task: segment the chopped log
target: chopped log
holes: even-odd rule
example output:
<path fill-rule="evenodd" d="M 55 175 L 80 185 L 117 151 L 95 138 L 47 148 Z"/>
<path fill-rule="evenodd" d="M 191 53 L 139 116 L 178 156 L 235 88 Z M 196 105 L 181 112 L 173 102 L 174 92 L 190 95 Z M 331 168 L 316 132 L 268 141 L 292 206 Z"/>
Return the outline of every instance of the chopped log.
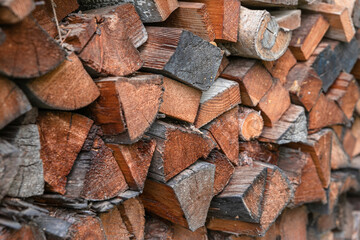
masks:
<path fill-rule="evenodd" d="M 170 223 L 156 216 L 150 215 L 146 215 L 145 229 L 144 238 L 145 240 L 160 239 L 172 239 L 173 237 L 173 229 L 170 224 Z"/>
<path fill-rule="evenodd" d="M 6 35 L 6 39 L 0 46 L 0 56 L 8 56 L 5 58 L 0 58 L 0 72 L 7 77 L 16 78 L 32 78 L 41 76 L 54 69 L 65 60 L 65 52 L 38 24 L 32 16 L 29 16 L 22 21 L 14 25 L 3 25 L 2 29 Z"/>
<path fill-rule="evenodd" d="M 73 52 L 63 63 L 54 70 L 38 78 L 28 81 L 25 83 L 20 85 L 27 94 L 31 102 L 36 106 L 43 108 L 65 110 L 74 110 L 85 107 L 94 101 L 100 94 L 98 89 L 92 79 L 84 69 L 81 62 Z"/>
<path fill-rule="evenodd" d="M 340 42 L 332 40 L 325 40 L 324 42 L 328 43 L 331 47 L 335 54 L 339 60 L 339 64 L 341 65 L 341 69 L 346 72 L 349 73 L 353 68 L 356 63 L 359 53 L 359 43 L 355 37 L 349 42 Z"/>
<path fill-rule="evenodd" d="M 215 146 L 215 143 L 208 137 L 203 134 L 199 131 L 194 129 L 179 125 L 172 124 L 161 121 L 156 121 L 149 130 L 147 134 L 154 138 L 157 143 L 156 147 L 149 171 L 149 176 L 161 182 L 166 182 L 192 164 L 198 159 L 202 157 L 207 157 L 207 156 Z M 181 143 L 181 148 L 179 148 L 179 143 Z"/>
<path fill-rule="evenodd" d="M 346 127 L 343 125 L 334 125 L 330 127 L 334 132 L 337 135 L 338 139 L 342 141 L 343 137 Z"/>
<path fill-rule="evenodd" d="M 208 240 L 207 231 L 206 227 L 201 227 L 199 228 L 195 231 L 194 232 L 189 230 L 188 229 L 176 224 L 173 224 L 173 232 L 174 230 L 173 240 Z"/>
<path fill-rule="evenodd" d="M 241 6 L 238 38 L 236 43 L 224 43 L 220 45 L 230 51 L 232 55 L 259 59 L 267 61 L 274 61 L 283 55 L 287 49 L 291 38 L 291 31 L 280 28 L 275 19 L 271 17 L 270 13 L 265 10 L 251 10 Z"/>
<path fill-rule="evenodd" d="M 322 86 L 322 82 L 320 78 L 314 70 L 308 67 L 304 64 L 298 64 L 292 69 L 291 69 L 287 77 L 287 83 L 283 86 L 289 91 L 292 103 L 299 105 L 304 107 L 307 112 L 311 111 L 311 110 L 316 103 L 319 97 Z"/>
<path fill-rule="evenodd" d="M 244 6 L 263 7 L 284 7 L 297 6 L 298 4 L 298 0 L 242 0 L 241 2 Z"/>
<path fill-rule="evenodd" d="M 16 84 L 4 77 L 0 77 L 0 102 L 2 103 L 0 106 L 0 129 L 4 128 L 6 125 L 31 109 L 31 105 L 26 96 Z"/>
<path fill-rule="evenodd" d="M 345 42 L 350 42 L 354 35 L 355 35 L 355 31 L 351 17 L 351 14 L 347 8 L 342 6 L 332 4 L 322 3 L 316 3 L 309 5 L 302 5 L 300 9 L 304 10 L 317 13 L 321 13 L 327 20 L 330 24 L 329 29 L 325 36 L 332 39 Z"/>
<path fill-rule="evenodd" d="M 199 161 L 165 184 L 153 180 L 147 179 L 143 193 L 141 197 L 146 210 L 170 221 L 194 231 L 205 224 L 207 213 L 213 193 L 213 189 L 215 166 L 211 164 Z"/>
<path fill-rule="evenodd" d="M 112 198 L 123 192 L 128 188 L 123 175 L 114 157 L 111 149 L 107 147 L 100 137 L 101 135 L 101 131 L 98 126 L 93 125 L 78 156 L 70 173 L 67 177 L 66 196 L 75 197 L 80 197 L 91 200 L 104 200 Z"/>
<path fill-rule="evenodd" d="M 357 80 L 360 79 L 360 55 L 357 59 L 357 60 L 351 71 L 351 73 Z"/>
<path fill-rule="evenodd" d="M 188 31 L 180 29 L 161 27 L 147 27 L 146 29 L 148 33 L 148 40 L 139 50 L 144 64 L 143 69 L 150 71 L 159 72 L 174 79 L 178 80 L 186 84 L 203 91 L 208 90 L 215 80 L 222 58 L 222 51 L 217 47 Z"/>
<path fill-rule="evenodd" d="M 335 101 L 339 106 L 344 113 L 347 119 L 349 120 L 352 118 L 355 107 L 358 100 L 360 96 L 359 88 L 353 75 L 349 74 L 343 71 L 329 89 L 326 95 L 326 97 Z"/>
<path fill-rule="evenodd" d="M 203 127 L 205 129 L 209 131 L 219 147 L 225 154 L 230 161 L 235 165 L 239 165 L 239 157 L 238 159 L 239 151 L 239 122 L 238 115 L 239 109 L 236 105 L 236 107 L 226 112 L 215 119 L 208 124 Z"/>
<path fill-rule="evenodd" d="M 140 240 L 144 239 L 145 221 L 145 212 L 144 207 L 140 199 L 136 198 L 132 198 L 125 201 L 120 205 L 118 205 L 118 208 L 120 212 L 125 224 L 128 231 L 134 236 L 136 240 Z"/>
<path fill-rule="evenodd" d="M 343 140 L 343 144 L 345 152 L 349 155 L 350 158 L 352 158 L 356 143 L 356 139 L 354 135 L 352 133 L 350 129 L 347 129 L 344 136 Z"/>
<path fill-rule="evenodd" d="M 216 168 L 215 169 L 214 185 L 213 194 L 214 196 L 219 194 L 225 187 L 228 183 L 233 174 L 234 170 L 234 166 L 233 166 L 228 158 L 222 153 L 217 150 L 213 150 L 209 155 L 204 161 L 214 164 Z"/>
<path fill-rule="evenodd" d="M 172 79 L 165 77 L 163 79 L 163 85 L 164 89 L 163 100 L 159 110 L 160 112 L 165 114 L 170 117 L 191 123 L 194 123 L 200 103 L 201 96 L 202 92 Z"/>
<path fill-rule="evenodd" d="M 270 127 L 265 126 L 258 141 L 277 143 L 275 144 L 284 144 L 292 142 L 306 142 L 307 136 L 307 121 L 304 109 L 303 107 L 291 104 L 290 106 L 277 122 Z"/>
<path fill-rule="evenodd" d="M 220 78 L 218 78 L 210 88 L 208 91 L 203 92 L 200 100 L 200 104 L 195 122 L 194 123 L 195 127 L 200 128 L 225 112 L 233 108 L 241 103 L 239 84 L 237 82 Z"/>
<path fill-rule="evenodd" d="M 41 150 L 39 130 L 36 124 L 29 124 L 28 125 L 14 126 L 8 126 L 1 131 L 2 138 L 17 148 L 18 148 L 21 153 L 20 164 L 16 175 L 7 193 L 7 195 L 14 197 L 27 197 L 44 194 L 44 185 L 43 164 L 40 155 L 40 148 Z"/>
<path fill-rule="evenodd" d="M 343 112 L 337 104 L 333 100 L 329 99 L 322 93 L 321 93 L 316 103 L 313 107 L 309 113 L 308 118 L 308 129 L 311 130 L 315 130 L 320 129 L 324 127 L 338 124 L 342 124 L 346 121 L 346 117 Z"/>
<path fill-rule="evenodd" d="M 127 183 L 132 190 L 136 190 L 140 191 L 143 189 L 147 174 L 149 169 L 153 154 L 155 150 L 156 144 L 155 140 L 141 140 L 131 145 L 107 144 L 113 151 L 114 156 L 120 168 L 123 173 Z"/>
<path fill-rule="evenodd" d="M 83 216 L 85 217 L 80 217 L 76 219 L 76 220 L 72 225 L 70 229 L 71 234 L 72 233 L 71 237 L 73 237 L 73 239 L 79 239 L 92 238 L 101 240 L 105 240 L 106 238 L 102 223 L 101 222 L 97 217 L 87 216 Z"/>
<path fill-rule="evenodd" d="M 19 22 L 25 18 L 35 9 L 35 5 L 33 0 L 5 0 L 7 1 L 2 1 L 0 4 L 0 24 L 14 24 Z"/>
<path fill-rule="evenodd" d="M 166 21 L 161 24 L 163 26 L 177 28 L 181 28 L 189 31 L 205 40 L 210 42 L 214 41 L 215 37 L 214 27 L 210 21 L 210 17 L 207 10 L 206 5 L 203 3 L 181 2 L 180 0 L 179 6 L 169 17 Z"/>
<path fill-rule="evenodd" d="M 289 49 L 277 60 L 273 61 L 264 61 L 262 62 L 265 67 L 270 73 L 273 77 L 279 79 L 283 86 L 286 82 L 286 78 L 291 68 L 293 68 L 297 62 L 294 56 Z"/>
<path fill-rule="evenodd" d="M 44 175 L 44 179 L 51 191 L 58 192 L 58 193 L 65 194 L 66 177 L 70 172 L 75 161 L 86 139 L 92 125 L 93 121 L 81 115 L 68 112 L 40 112 L 37 123 L 39 130 L 41 147 L 40 156 L 43 162 Z"/>
<path fill-rule="evenodd" d="M 270 127 L 274 125 L 281 117 L 287 110 L 291 106 L 290 97 L 288 91 L 283 87 L 280 81 L 276 81 L 262 99 L 261 99 L 256 107 L 257 110 L 260 110 L 264 120 L 264 125 Z"/>
<path fill-rule="evenodd" d="M 130 240 L 131 235 L 128 231 L 125 225 L 124 221 L 117 208 L 116 207 L 105 213 L 100 213 L 99 215 L 101 222 L 102 227 L 103 227 L 106 238 L 107 239 L 119 239 Z"/>
<path fill-rule="evenodd" d="M 342 143 L 335 132 L 333 132 L 331 148 L 331 161 L 330 159 L 331 165 L 331 169 L 334 170 L 341 168 L 345 168 L 349 166 L 350 164 L 350 159 L 348 154 L 346 153 Z"/>
<path fill-rule="evenodd" d="M 127 78 L 123 77 L 111 77 L 97 80 L 96 83 L 100 90 L 100 98 L 90 106 L 90 111 L 96 123 L 100 125 L 104 132 L 104 140 L 109 143 L 125 143 L 127 144 L 135 142 L 141 138 L 144 133 L 151 125 L 155 120 L 160 107 L 163 92 L 162 85 L 162 76 L 158 75 L 135 75 Z"/>
<path fill-rule="evenodd" d="M 229 64 L 230 63 L 229 59 L 225 56 L 225 53 L 224 55 L 217 73 L 216 78 L 217 79 L 226 68 Z"/>
<path fill-rule="evenodd" d="M 320 14 L 302 14 L 301 21 L 301 27 L 293 32 L 292 39 L 290 43 L 289 48 L 292 52 L 296 58 L 298 60 L 302 61 L 306 61 L 311 55 L 318 45 L 329 28 L 329 24 L 327 20 Z"/>
<path fill-rule="evenodd" d="M 308 211 L 306 207 L 302 206 L 297 208 L 292 209 L 286 208 L 282 214 L 279 218 L 279 220 L 277 223 L 280 233 L 281 239 L 288 240 L 292 239 L 295 240 L 299 240 L 307 235 L 308 215 Z"/>
<path fill-rule="evenodd" d="M 222 73 L 220 77 L 238 82 L 240 87 L 241 102 L 244 105 L 252 107 L 255 107 L 261 99 L 272 86 L 272 78 L 268 71 L 262 66 L 260 62 L 253 60 L 238 58 L 230 59 L 230 63 Z"/>
<path fill-rule="evenodd" d="M 258 138 L 261 134 L 263 130 L 264 124 L 264 122 L 260 112 L 254 110 L 250 108 L 243 107 L 239 107 L 239 136 L 240 140 L 245 141 L 249 141 Z"/>
<path fill-rule="evenodd" d="M 246 160 L 248 159 L 252 161 L 259 161 L 272 164 L 277 164 L 278 160 L 279 154 L 278 148 L 273 144 L 269 143 L 261 143 L 257 141 L 251 141 L 249 142 L 240 142 L 239 145 L 240 155 L 240 161 L 242 160 Z"/>
<path fill-rule="evenodd" d="M 240 2 L 237 0 L 186 0 L 184 1 L 199 2 L 206 4 L 206 7 L 209 14 L 210 21 L 212 24 L 214 29 L 215 35 L 216 40 L 223 42 L 223 41 L 230 42 L 236 42 L 238 37 L 239 20 L 240 12 Z"/>
<path fill-rule="evenodd" d="M 294 30 L 300 27 L 301 25 L 301 10 L 297 9 L 293 10 L 286 10 L 270 11 L 271 16 L 273 16 L 280 27 L 285 29 Z"/>
<path fill-rule="evenodd" d="M 355 144 L 353 153 L 350 155 L 355 156 L 356 156 L 360 154 L 360 118 L 358 117 L 356 117 L 352 126 L 351 131 L 353 135 L 356 139 L 356 143 Z"/>
<path fill-rule="evenodd" d="M 153 1 L 147 0 L 143 1 L 137 1 L 131 2 L 135 7 L 136 10 L 140 17 L 142 22 L 150 23 L 155 22 L 161 22 L 167 19 L 167 18 L 178 6 L 177 0 L 168 0 L 164 1 L 156 0 Z M 127 2 L 126 0 L 103 0 L 99 1 L 93 0 L 78 0 L 79 3 L 82 9 L 95 9 L 109 6 L 118 5 L 122 3 Z"/>

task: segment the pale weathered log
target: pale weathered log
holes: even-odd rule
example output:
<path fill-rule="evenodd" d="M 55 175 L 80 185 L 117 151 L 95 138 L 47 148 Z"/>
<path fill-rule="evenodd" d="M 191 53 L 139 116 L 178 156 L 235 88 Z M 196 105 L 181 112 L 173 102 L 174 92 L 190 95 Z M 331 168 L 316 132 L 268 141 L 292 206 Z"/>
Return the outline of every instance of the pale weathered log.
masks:
<path fill-rule="evenodd" d="M 263 7 L 286 7 L 297 6 L 298 4 L 298 0 L 242 0 L 241 2 L 244 6 Z"/>
<path fill-rule="evenodd" d="M 264 122 L 260 112 L 254 110 L 250 108 L 243 107 L 239 107 L 239 138 L 243 141 L 249 141 L 258 138 L 261 134 L 263 130 L 264 124 Z"/>

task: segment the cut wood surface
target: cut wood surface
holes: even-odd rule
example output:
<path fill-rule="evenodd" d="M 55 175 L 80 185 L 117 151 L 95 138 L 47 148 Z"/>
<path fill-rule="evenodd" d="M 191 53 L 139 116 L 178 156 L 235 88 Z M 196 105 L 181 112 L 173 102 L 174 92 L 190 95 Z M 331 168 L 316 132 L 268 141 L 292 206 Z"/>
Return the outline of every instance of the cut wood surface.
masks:
<path fill-rule="evenodd" d="M 308 215 L 308 211 L 306 207 L 305 206 L 301 206 L 301 207 L 290 209 L 289 208 L 285 209 L 276 224 L 279 229 L 280 233 L 281 239 L 289 240 L 291 239 L 296 240 L 300 240 L 302 237 L 307 235 Z"/>
<path fill-rule="evenodd" d="M 291 38 L 291 31 L 280 28 L 275 19 L 271 17 L 270 13 L 265 10 L 251 10 L 241 6 L 238 39 L 236 43 L 223 43 L 221 46 L 230 51 L 232 55 L 259 59 L 267 61 L 272 61 L 277 59 L 283 55 L 287 49 Z"/>
<path fill-rule="evenodd" d="M 263 130 L 264 124 L 263 118 L 262 117 L 260 113 L 250 108 L 243 107 L 239 107 L 239 138 L 244 141 L 249 141 L 258 138 L 261 134 Z"/>
<path fill-rule="evenodd" d="M 106 237 L 106 239 L 119 239 L 130 240 L 131 235 L 128 231 L 125 225 L 124 221 L 117 208 L 115 207 L 108 212 L 99 214 L 99 217 L 101 221 L 101 225 L 104 231 L 104 233 Z"/>
<path fill-rule="evenodd" d="M 297 9 L 295 10 L 286 10 L 270 11 L 270 13 L 275 19 L 279 26 L 280 27 L 285 29 L 294 30 L 300 27 L 302 23 L 301 20 L 301 10 Z"/>
<path fill-rule="evenodd" d="M 241 2 L 244 6 L 248 6 L 265 7 L 284 7 L 297 6 L 298 2 L 298 0 L 242 0 Z"/>
<path fill-rule="evenodd" d="M 345 168 L 349 166 L 350 162 L 350 160 L 349 155 L 345 152 L 344 147 L 342 143 L 339 139 L 335 132 L 333 132 L 331 150 L 331 169 L 334 170 L 341 168 Z"/>
<path fill-rule="evenodd" d="M 200 104 L 197 115 L 194 125 L 198 128 L 208 123 L 223 113 L 233 108 L 237 105 L 241 103 L 239 84 L 237 82 L 220 78 L 218 78 L 208 91 L 203 92 L 200 100 Z"/>
<path fill-rule="evenodd" d="M 239 154 L 240 160 L 244 164 L 252 164 L 253 161 L 259 161 L 276 165 L 279 155 L 278 147 L 274 144 L 268 143 L 261 143 L 257 141 L 251 141 L 247 142 L 240 142 L 239 144 L 240 156 Z"/>
<path fill-rule="evenodd" d="M 100 94 L 98 89 L 88 73 L 84 69 L 80 60 L 73 52 L 59 67 L 41 77 L 29 81 L 20 85 L 28 95 L 31 102 L 36 106 L 43 108 L 63 110 L 74 110 L 85 107 L 94 101 Z"/>
<path fill-rule="evenodd" d="M 121 215 L 124 220 L 126 227 L 130 234 L 134 236 L 136 240 L 139 240 L 144 239 L 145 219 L 145 212 L 144 207 L 140 199 L 138 198 L 132 198 L 125 201 L 120 205 L 118 205 L 118 209 L 120 210 Z"/>
<path fill-rule="evenodd" d="M 0 3 L 0 24 L 13 24 L 18 22 L 22 20 L 30 14 L 35 8 L 35 4 L 33 0 L 5 0 Z"/>
<path fill-rule="evenodd" d="M 157 144 L 149 171 L 149 176 L 162 182 L 166 182 L 192 164 L 198 159 L 202 157 L 206 158 L 207 156 L 215 146 L 215 144 L 211 139 L 200 132 L 200 131 L 183 126 L 168 123 L 157 120 L 152 126 L 147 133 L 149 135 L 156 139 Z"/>
<path fill-rule="evenodd" d="M 143 69 L 149 71 L 159 72 L 172 78 L 203 91 L 208 90 L 214 82 L 222 60 L 222 51 L 217 47 L 188 31 L 174 28 L 158 27 L 147 27 L 146 29 L 148 33 L 148 41 L 139 49 L 140 51 L 141 57 L 144 62 Z"/>
<path fill-rule="evenodd" d="M 352 133 L 350 129 L 347 129 L 345 132 L 345 134 L 343 140 L 343 144 L 345 152 L 349 155 L 350 159 L 351 158 L 353 157 L 353 153 L 356 145 L 356 139 L 354 135 Z"/>
<path fill-rule="evenodd" d="M 209 163 L 199 161 L 165 184 L 153 180 L 147 179 L 143 193 L 141 197 L 146 210 L 172 222 L 183 226 L 193 231 L 194 231 L 200 227 L 204 226 L 208 210 L 213 194 L 213 187 L 215 170 L 215 166 Z"/>
<path fill-rule="evenodd" d="M 354 150 L 352 154 L 354 156 L 356 156 L 360 154 L 360 118 L 358 117 L 356 117 L 354 121 L 351 129 L 353 136 L 355 136 L 356 140 L 355 147 L 354 145 Z"/>

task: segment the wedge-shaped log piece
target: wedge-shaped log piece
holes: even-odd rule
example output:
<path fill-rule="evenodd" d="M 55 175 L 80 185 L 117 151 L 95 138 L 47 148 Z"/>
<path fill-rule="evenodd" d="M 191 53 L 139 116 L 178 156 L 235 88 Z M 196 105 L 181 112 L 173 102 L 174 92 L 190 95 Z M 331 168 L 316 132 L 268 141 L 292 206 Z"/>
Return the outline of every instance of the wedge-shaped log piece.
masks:
<path fill-rule="evenodd" d="M 119 239 L 130 240 L 131 235 L 128 230 L 124 222 L 124 220 L 120 214 L 119 210 L 115 207 L 108 212 L 104 213 L 100 213 L 99 215 L 101 222 L 106 238 L 107 239 Z"/>
<path fill-rule="evenodd" d="M 209 42 L 214 41 L 215 37 L 215 33 L 213 27 L 212 22 L 211 22 L 205 3 L 179 2 L 179 6 L 169 18 L 163 23 L 160 25 L 168 27 L 181 28 L 189 31 Z"/>
<path fill-rule="evenodd" d="M 83 67 L 81 61 L 73 52 L 59 67 L 41 77 L 28 81 L 21 86 L 28 96 L 31 102 L 38 107 L 51 109 L 66 110 L 75 110 L 86 106 L 93 102 L 100 94 L 98 89 L 92 79 Z"/>
<path fill-rule="evenodd" d="M 269 126 L 270 127 L 274 125 L 281 117 L 287 110 L 291 106 L 290 97 L 288 91 L 283 87 L 280 81 L 276 81 L 269 90 L 263 98 L 261 99 L 256 107 L 257 110 L 260 110 L 263 117 L 265 126 Z"/>
<path fill-rule="evenodd" d="M 208 91 L 203 92 L 200 100 L 200 104 L 196 119 L 194 125 L 198 128 L 208 123 L 225 112 L 233 108 L 241 103 L 239 84 L 237 82 L 220 78 L 218 78 Z"/>
<path fill-rule="evenodd" d="M 238 165 L 239 163 L 238 157 L 239 151 L 239 136 L 238 138 L 239 130 L 238 107 L 233 108 L 233 109 L 226 112 L 218 117 L 208 124 L 203 127 L 205 129 L 209 131 L 219 147 L 225 154 L 234 165 Z"/>
<path fill-rule="evenodd" d="M 320 14 L 303 14 L 301 18 L 301 27 L 293 32 L 292 39 L 290 43 L 289 48 L 295 56 L 297 60 L 306 61 L 311 55 L 324 36 L 330 26 L 326 19 Z"/>
<path fill-rule="evenodd" d="M 107 147 L 101 138 L 101 131 L 99 127 L 93 125 L 83 146 L 81 151 L 78 156 L 70 173 L 67 177 L 66 195 L 72 197 L 80 197 L 91 200 L 106 200 L 114 197 L 128 189 L 125 179 L 114 157 L 111 149 Z"/>
<path fill-rule="evenodd" d="M 199 161 L 188 168 L 167 183 L 165 184 L 149 179 L 146 180 L 144 191 L 141 197 L 146 210 L 170 221 L 194 231 L 200 227 L 204 226 L 208 210 L 213 194 L 213 188 L 215 169 L 215 165 L 200 161 Z"/>
<path fill-rule="evenodd" d="M 351 13 L 349 11 L 346 7 L 333 4 L 321 3 L 313 3 L 315 4 L 305 5 L 301 6 L 302 9 L 308 11 L 317 13 L 321 13 L 327 20 L 330 24 L 330 27 L 328 31 L 325 36 L 332 39 L 346 42 L 350 42 L 354 35 L 355 35 L 355 31 L 351 17 Z"/>
<path fill-rule="evenodd" d="M 0 3 L 0 24 L 14 24 L 22 20 L 30 14 L 35 8 L 35 4 L 33 0 L 5 0 Z"/>
<path fill-rule="evenodd" d="M 107 144 L 113 151 L 114 156 L 131 190 L 136 190 L 140 191 L 143 189 L 146 177 L 149 169 L 153 154 L 155 150 L 156 144 L 155 140 L 141 140 L 131 145 Z"/>
<path fill-rule="evenodd" d="M 70 172 L 75 161 L 86 139 L 92 125 L 93 121 L 81 115 L 68 112 L 40 112 L 37 123 L 39 128 L 41 148 L 40 155 L 43 162 L 44 174 L 44 180 L 52 191 L 63 194 L 65 193 L 66 177 Z"/>
<path fill-rule="evenodd" d="M 360 154 L 360 118 L 358 117 L 356 117 L 354 121 L 352 126 L 351 131 L 353 135 L 356 139 L 356 140 L 353 153 L 351 154 L 354 156 L 358 156 L 356 155 Z"/>
<path fill-rule="evenodd" d="M 276 224 L 280 232 L 280 235 L 281 239 L 287 239 L 285 240 L 296 239 L 300 239 L 307 236 L 308 216 L 308 211 L 306 207 L 307 206 L 301 206 L 301 207 L 290 209 L 289 208 L 285 209 Z"/>
<path fill-rule="evenodd" d="M 242 0 L 241 3 L 245 6 L 249 6 L 266 7 L 284 7 L 297 6 L 298 4 L 298 0 Z"/>
<path fill-rule="evenodd" d="M 232 55 L 259 59 L 267 61 L 274 61 L 283 55 L 287 49 L 291 38 L 291 31 L 280 28 L 275 19 L 271 17 L 270 13 L 265 10 L 251 10 L 241 6 L 240 15 L 238 41 L 235 43 L 223 43 L 222 46 L 231 52 Z"/>
<path fill-rule="evenodd" d="M 31 109 L 31 104 L 26 96 L 16 84 L 4 77 L 0 77 L 0 102 L 2 103 L 0 107 L 0 129 L 4 128 L 6 125 Z"/>
<path fill-rule="evenodd" d="M 18 148 L 21 153 L 20 164 L 16 175 L 7 193 L 7 195 L 14 197 L 27 197 L 44 194 L 44 179 L 43 164 L 40 155 L 40 151 L 41 147 L 39 131 L 36 124 L 27 124 L 29 125 L 8 126 L 1 131 L 2 138 L 17 148 Z"/>
<path fill-rule="evenodd" d="M 165 77 L 163 79 L 164 94 L 163 95 L 163 101 L 160 107 L 160 112 L 165 114 L 170 117 L 191 123 L 194 123 L 200 103 L 202 92 L 194 88 L 188 86 L 172 79 Z"/>
<path fill-rule="evenodd" d="M 304 109 L 303 107 L 291 104 L 288 109 L 277 122 L 271 127 L 265 126 L 260 137 L 259 136 L 259 141 L 268 142 L 272 142 L 278 144 L 284 144 L 292 142 L 306 142 L 307 138 L 307 121 Z"/>
<path fill-rule="evenodd" d="M 264 122 L 260 112 L 254 110 L 250 108 L 243 107 L 239 107 L 239 136 L 240 140 L 245 141 L 249 141 L 258 138 L 261 134 L 263 130 L 264 124 Z"/>
<path fill-rule="evenodd" d="M 131 2 L 135 7 L 138 14 L 143 22 L 149 23 L 154 22 L 161 22 L 165 20 L 178 6 L 177 0 L 167 0 L 163 1 L 157 0 L 146 0 L 144 1 L 137 1 Z M 100 0 L 102 1 L 94 0 L 78 0 L 79 3 L 82 9 L 92 9 L 105 7 L 107 6 L 118 5 L 125 2 L 130 2 L 126 0 Z"/>
<path fill-rule="evenodd" d="M 118 207 L 127 229 L 131 235 L 132 234 L 135 238 L 137 240 L 144 239 L 145 221 L 145 210 L 143 205 L 140 199 L 138 198 L 130 198 L 122 203 L 121 205 L 118 205 Z"/>
<path fill-rule="evenodd" d="M 262 143 L 258 141 L 250 141 L 248 142 L 240 142 L 239 145 L 240 152 L 239 156 L 240 160 L 243 164 L 249 164 L 251 165 L 253 161 L 259 161 L 276 165 L 278 161 L 279 155 L 279 150 L 277 145 L 270 143 Z"/>
<path fill-rule="evenodd" d="M 147 134 L 155 138 L 157 143 L 157 144 L 149 171 L 149 176 L 162 182 L 166 182 L 192 164 L 198 159 L 202 157 L 207 157 L 207 156 L 215 146 L 215 144 L 211 139 L 200 132 L 200 131 L 183 126 L 168 123 L 161 121 L 156 121 L 149 130 Z"/>
<path fill-rule="evenodd" d="M 97 124 L 101 125 L 104 132 L 104 141 L 111 143 L 124 143 L 128 144 L 138 141 L 155 120 L 160 107 L 163 92 L 162 85 L 162 76 L 158 75 L 135 75 L 127 78 L 123 77 L 111 77 L 97 80 L 96 83 L 100 90 L 100 98 L 90 106 L 91 113 Z"/>
<path fill-rule="evenodd" d="M 342 143 L 339 139 L 335 132 L 333 132 L 332 140 L 331 153 L 331 169 L 334 170 L 341 168 L 345 168 L 349 167 L 350 163 L 350 159 L 347 153 L 346 153 Z"/>
<path fill-rule="evenodd" d="M 291 69 L 287 77 L 287 81 L 284 86 L 288 90 L 290 94 L 291 102 L 298 105 L 303 106 L 308 113 L 316 103 L 320 95 L 320 92 L 322 88 L 322 82 L 320 78 L 314 70 L 304 64 L 298 64 Z"/>
<path fill-rule="evenodd" d="M 174 28 L 158 27 L 147 27 L 146 29 L 148 33 L 148 40 L 139 50 L 144 64 L 143 69 L 150 71 L 159 72 L 172 78 L 180 81 L 186 84 L 203 91 L 208 90 L 214 82 L 222 60 L 222 51 L 217 47 L 188 31 Z"/>
<path fill-rule="evenodd" d="M 273 16 L 280 27 L 283 28 L 287 29 L 292 30 L 298 29 L 301 25 L 301 10 L 297 9 L 293 10 L 286 10 L 270 11 L 271 16 Z"/>
<path fill-rule="evenodd" d="M 261 63 L 254 60 L 239 58 L 231 58 L 229 64 L 220 76 L 220 77 L 238 82 L 240 87 L 241 103 L 246 106 L 255 107 L 261 99 L 272 86 L 272 78 L 268 71 L 261 65 Z"/>
<path fill-rule="evenodd" d="M 41 76 L 54 69 L 65 60 L 65 51 L 41 28 L 32 16 L 29 16 L 22 21 L 14 25 L 2 25 L 2 29 L 6 35 L 6 39 L 0 46 L 0 56 L 8 56 L 0 58 L 0 73 L 8 77 L 17 78 L 32 78 Z"/>
<path fill-rule="evenodd" d="M 346 129 L 343 140 L 343 144 L 345 152 L 348 154 L 351 159 L 353 157 L 353 153 L 356 145 L 356 137 L 353 135 L 351 130 L 350 129 Z"/>
<path fill-rule="evenodd" d="M 342 70 L 348 73 L 352 70 L 358 58 L 360 52 L 359 51 L 359 43 L 355 36 L 350 42 L 341 42 L 333 40 L 328 39 L 323 42 L 325 42 L 330 45 L 331 48 L 339 60 L 339 64 L 340 64 Z"/>

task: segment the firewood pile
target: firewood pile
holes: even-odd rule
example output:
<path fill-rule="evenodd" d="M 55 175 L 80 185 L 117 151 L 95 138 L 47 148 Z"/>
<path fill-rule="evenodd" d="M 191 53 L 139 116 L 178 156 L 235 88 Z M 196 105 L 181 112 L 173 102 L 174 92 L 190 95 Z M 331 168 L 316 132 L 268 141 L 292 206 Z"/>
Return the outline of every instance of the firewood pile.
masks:
<path fill-rule="evenodd" d="M 360 239 L 360 54 L 360 0 L 169 0 L 0 0 L 0 239 L 100 239 L 247 240 Z"/>

